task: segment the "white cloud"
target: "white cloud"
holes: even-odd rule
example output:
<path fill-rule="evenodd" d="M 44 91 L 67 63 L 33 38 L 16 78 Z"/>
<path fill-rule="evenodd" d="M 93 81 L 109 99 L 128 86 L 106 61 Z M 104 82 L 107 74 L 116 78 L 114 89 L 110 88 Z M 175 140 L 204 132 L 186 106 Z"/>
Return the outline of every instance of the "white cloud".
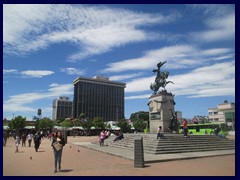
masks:
<path fill-rule="evenodd" d="M 6 70 L 8 69 L 3 69 L 3 74 L 16 73 L 18 73 L 18 70 L 14 69 L 10 69 Z"/>
<path fill-rule="evenodd" d="M 21 73 L 24 77 L 37 78 L 42 78 L 40 77 L 51 75 L 55 73 L 53 71 L 43 70 L 28 70 L 26 71 L 21 71 Z"/>
<path fill-rule="evenodd" d="M 132 78 L 137 77 L 143 74 L 141 73 L 135 73 L 131 74 L 127 74 L 121 75 L 111 76 L 110 79 L 112 81 L 119 81 Z"/>
<path fill-rule="evenodd" d="M 215 48 L 213 49 L 203 50 L 201 53 L 204 55 L 208 56 L 219 55 L 228 53 L 232 52 L 232 49 L 228 48 Z"/>
<path fill-rule="evenodd" d="M 206 64 L 210 60 L 223 60 L 227 57 L 225 56 L 232 57 L 232 50 L 228 48 L 220 48 L 208 49 L 204 50 L 193 46 L 187 45 L 179 45 L 175 46 L 171 46 L 145 52 L 143 56 L 138 58 L 124 60 L 108 64 L 108 68 L 103 69 L 102 72 L 106 73 L 109 72 L 120 72 L 130 70 L 144 70 L 149 69 L 156 68 L 156 64 L 160 61 L 167 61 L 166 65 L 164 65 L 164 68 L 171 69 L 181 69 L 193 67 L 197 67 Z M 224 59 L 223 55 L 226 57 Z"/>
<path fill-rule="evenodd" d="M 160 37 L 153 32 L 148 32 L 142 29 L 145 26 L 150 26 L 156 24 L 164 24 L 174 22 L 181 15 L 174 13 L 168 15 L 141 13 L 118 8 L 111 8 L 106 6 L 72 5 L 35 5 L 33 4 L 29 5 L 23 4 L 19 5 L 5 4 L 3 6 L 3 35 L 4 53 L 8 53 L 23 54 L 45 48 L 54 43 L 66 42 L 70 42 L 76 45 L 81 50 L 69 56 L 69 60 L 73 61 L 81 59 L 91 55 L 101 54 L 110 51 L 112 48 L 121 46 L 130 43 L 148 40 L 154 40 Z"/>
<path fill-rule="evenodd" d="M 30 105 L 33 103 L 37 101 L 40 102 L 41 100 L 48 99 L 52 99 L 56 98 L 60 96 L 67 95 L 72 95 L 73 93 L 73 85 L 71 84 L 58 84 L 54 83 L 50 85 L 50 87 L 47 92 L 37 93 L 27 93 L 10 96 L 11 97 L 7 100 L 3 102 L 3 109 L 4 113 L 7 112 L 29 112 L 31 113 L 37 110 L 34 108 Z"/>
<path fill-rule="evenodd" d="M 184 74 L 178 75 L 169 76 L 168 80 L 172 81 L 175 83 L 166 85 L 166 89 L 174 94 L 179 95 L 185 95 L 189 97 L 204 97 L 215 96 L 228 95 L 235 96 L 235 66 L 234 62 L 224 62 L 209 66 L 201 67 Z M 127 82 L 126 89 L 126 93 L 140 92 L 151 91 L 149 86 L 155 79 L 154 75 L 153 77 L 148 77 L 136 79 L 129 82 Z M 128 95 L 125 99 L 130 99 L 143 98 L 148 95 L 141 95 L 135 96 Z"/>
<path fill-rule="evenodd" d="M 189 33 L 189 38 L 198 42 L 216 42 L 226 40 L 233 40 L 235 37 L 235 11 L 234 6 L 230 5 L 229 6 L 217 5 L 199 5 L 195 6 L 191 6 L 196 9 L 200 9 L 203 10 L 204 22 L 205 26 L 206 24 L 206 29 L 202 31 Z"/>
<path fill-rule="evenodd" d="M 84 70 L 82 70 L 74 68 L 68 67 L 70 68 L 60 68 L 61 72 L 65 72 L 69 75 L 83 75 L 87 72 Z"/>
<path fill-rule="evenodd" d="M 73 89 L 73 85 L 71 84 L 62 84 L 64 85 L 52 86 L 53 87 L 49 88 L 49 91 L 52 92 L 48 95 L 53 96 L 57 96 L 55 95 L 59 96 L 65 94 L 73 94 L 72 89 Z"/>
<path fill-rule="evenodd" d="M 140 78 L 135 79 L 129 82 L 127 82 L 125 92 L 127 93 L 138 92 L 150 90 L 150 85 L 153 81 L 154 83 L 155 78 L 153 75 L 152 77 L 148 77 Z"/>
<path fill-rule="evenodd" d="M 167 65 L 167 69 L 168 67 L 175 68 L 179 68 L 176 65 L 175 60 L 179 60 L 179 57 L 184 58 L 186 58 L 187 53 L 191 52 L 192 54 L 194 50 L 194 48 L 193 47 L 185 45 L 180 45 L 178 46 L 174 46 L 166 47 L 158 49 L 145 52 L 144 56 L 139 58 L 129 59 L 113 63 L 108 64 L 106 69 L 102 70 L 102 72 L 118 72 L 130 70 L 142 70 L 151 68 L 155 67 L 158 62 L 167 60 L 169 62 L 165 65 Z M 190 63 L 194 63 L 194 64 L 198 63 L 197 61 L 187 62 L 182 61 L 178 61 L 177 65 L 182 67 L 188 65 L 189 67 Z M 173 62 L 174 66 L 171 66 Z"/>
<path fill-rule="evenodd" d="M 55 87 L 60 85 L 56 83 L 55 83 L 53 83 L 48 86 L 50 87 Z"/>
<path fill-rule="evenodd" d="M 146 99 L 150 97 L 151 95 L 151 93 L 147 94 L 141 95 L 132 96 L 129 96 L 125 97 L 125 100 L 129 100 L 140 99 Z"/>

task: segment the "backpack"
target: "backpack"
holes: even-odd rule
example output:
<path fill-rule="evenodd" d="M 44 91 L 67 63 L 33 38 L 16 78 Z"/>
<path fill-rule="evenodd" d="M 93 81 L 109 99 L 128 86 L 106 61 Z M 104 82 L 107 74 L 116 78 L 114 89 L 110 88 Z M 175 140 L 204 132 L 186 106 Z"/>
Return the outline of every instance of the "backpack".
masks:
<path fill-rule="evenodd" d="M 40 139 L 40 134 L 39 136 L 38 134 L 34 136 L 34 141 L 39 141 Z"/>

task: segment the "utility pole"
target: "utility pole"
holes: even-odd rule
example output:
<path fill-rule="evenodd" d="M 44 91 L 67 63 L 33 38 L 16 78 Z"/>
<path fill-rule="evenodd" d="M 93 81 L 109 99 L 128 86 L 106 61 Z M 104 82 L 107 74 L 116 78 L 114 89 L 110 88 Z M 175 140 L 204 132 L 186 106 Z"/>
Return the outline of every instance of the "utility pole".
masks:
<path fill-rule="evenodd" d="M 116 117 L 118 123 L 118 106 L 116 109 Z"/>

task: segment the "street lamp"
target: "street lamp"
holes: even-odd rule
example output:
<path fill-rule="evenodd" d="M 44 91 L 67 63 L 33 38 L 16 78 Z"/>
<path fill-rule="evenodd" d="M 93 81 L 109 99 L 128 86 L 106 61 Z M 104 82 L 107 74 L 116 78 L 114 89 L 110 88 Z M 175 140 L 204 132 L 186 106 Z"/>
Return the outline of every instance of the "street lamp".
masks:
<path fill-rule="evenodd" d="M 232 113 L 232 127 L 233 131 L 235 131 L 234 124 L 234 117 Z"/>
<path fill-rule="evenodd" d="M 118 106 L 116 109 L 116 117 L 118 123 Z"/>

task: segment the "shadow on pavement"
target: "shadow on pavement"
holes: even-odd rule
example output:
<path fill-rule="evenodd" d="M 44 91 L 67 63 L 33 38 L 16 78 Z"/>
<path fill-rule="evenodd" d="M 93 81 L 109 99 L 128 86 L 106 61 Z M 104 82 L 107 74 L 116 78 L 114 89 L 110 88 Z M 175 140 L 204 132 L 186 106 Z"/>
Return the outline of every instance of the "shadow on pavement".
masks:
<path fill-rule="evenodd" d="M 63 173 L 69 172 L 74 170 L 72 169 L 65 169 L 63 170 L 59 171 L 61 172 L 65 172 Z"/>
<path fill-rule="evenodd" d="M 39 150 L 36 152 L 46 152 L 44 151 L 39 151 Z"/>
<path fill-rule="evenodd" d="M 19 152 L 14 152 L 17 153 L 24 153 L 24 151 L 17 151 Z"/>
<path fill-rule="evenodd" d="M 143 169 L 144 168 L 152 167 L 149 165 L 144 165 Z"/>

